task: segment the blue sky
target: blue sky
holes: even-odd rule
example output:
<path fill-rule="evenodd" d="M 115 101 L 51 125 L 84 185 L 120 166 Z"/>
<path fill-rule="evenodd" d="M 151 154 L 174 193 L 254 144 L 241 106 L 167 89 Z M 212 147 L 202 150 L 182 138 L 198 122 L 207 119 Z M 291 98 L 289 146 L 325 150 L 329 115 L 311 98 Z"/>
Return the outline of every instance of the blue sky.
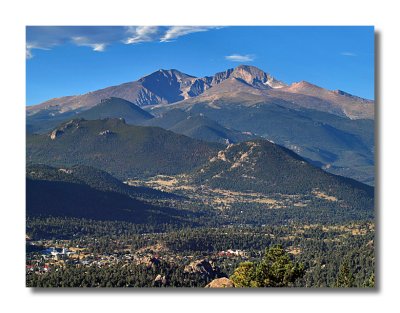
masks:
<path fill-rule="evenodd" d="M 159 27 L 152 26 L 136 27 L 108 26 L 96 27 L 49 27 L 27 26 L 26 80 L 26 100 L 28 105 L 37 104 L 51 98 L 84 93 L 105 87 L 135 80 L 160 68 L 167 69 L 173 68 L 195 76 L 207 76 L 243 64 L 254 65 L 287 83 L 305 80 L 328 89 L 340 89 L 358 96 L 370 99 L 374 99 L 374 27 L 270 27 L 266 26 L 200 27 L 167 26 Z"/>

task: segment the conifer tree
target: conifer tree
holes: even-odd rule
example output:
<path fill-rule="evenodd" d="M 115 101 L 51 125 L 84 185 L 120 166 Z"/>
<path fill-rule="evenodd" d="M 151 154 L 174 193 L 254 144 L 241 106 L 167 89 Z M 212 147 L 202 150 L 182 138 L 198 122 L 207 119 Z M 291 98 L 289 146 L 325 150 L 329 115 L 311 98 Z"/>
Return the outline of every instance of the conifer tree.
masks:
<path fill-rule="evenodd" d="M 341 264 L 337 278 L 336 285 L 335 287 L 344 288 L 348 288 L 353 287 L 354 283 L 354 277 L 350 270 L 350 268 L 349 261 L 345 261 Z"/>
<path fill-rule="evenodd" d="M 305 273 L 303 264 L 293 263 L 290 258 L 281 245 L 277 245 L 266 249 L 264 257 L 261 261 L 256 263 L 248 262 L 241 263 L 232 276 L 231 279 L 234 283 L 236 287 L 286 287 L 290 286 L 299 278 L 303 277 Z"/>

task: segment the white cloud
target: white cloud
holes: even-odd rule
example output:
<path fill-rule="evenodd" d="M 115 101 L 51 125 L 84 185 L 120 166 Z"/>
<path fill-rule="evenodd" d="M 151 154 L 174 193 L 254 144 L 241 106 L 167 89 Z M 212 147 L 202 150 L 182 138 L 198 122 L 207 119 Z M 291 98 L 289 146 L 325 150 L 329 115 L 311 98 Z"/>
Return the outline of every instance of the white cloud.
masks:
<path fill-rule="evenodd" d="M 146 42 L 167 42 L 188 34 L 196 32 L 202 32 L 219 27 L 197 26 L 131 26 L 127 27 L 121 26 L 28 26 L 26 29 L 26 58 L 33 58 L 32 50 L 37 49 L 48 50 L 61 45 L 71 43 L 76 45 L 89 47 L 94 51 L 100 52 L 105 51 L 106 47 L 114 43 L 136 44 Z"/>
<path fill-rule="evenodd" d="M 187 35 L 191 33 L 208 31 L 209 30 L 214 28 L 216 27 L 211 27 L 191 26 L 171 26 L 173 27 L 169 27 L 163 36 L 160 40 L 162 42 L 167 42 L 182 36 Z"/>
<path fill-rule="evenodd" d="M 106 45 L 104 44 L 93 44 L 88 46 L 92 47 L 94 51 L 97 51 L 101 52 L 105 50 Z"/>
<path fill-rule="evenodd" d="M 33 57 L 31 50 L 30 51 L 27 47 L 26 52 L 26 59 L 29 59 Z"/>
<path fill-rule="evenodd" d="M 225 59 L 234 62 L 250 62 L 254 61 L 255 57 L 255 55 L 249 54 L 244 55 L 236 54 L 231 54 L 233 55 L 225 56 Z"/>
<path fill-rule="evenodd" d="M 356 57 L 358 55 L 352 52 L 342 52 L 340 53 L 343 57 L 344 56 Z"/>
<path fill-rule="evenodd" d="M 26 29 L 26 54 L 27 58 L 31 58 L 33 55 L 32 50 L 36 49 L 49 50 L 57 46 L 70 43 L 80 46 L 90 47 L 94 51 L 104 51 L 107 46 L 116 41 L 121 41 L 126 35 L 127 27 L 113 26 L 108 27 L 106 26 L 28 26 Z"/>
<path fill-rule="evenodd" d="M 128 28 L 127 32 L 132 35 L 130 36 L 124 40 L 124 43 L 129 44 L 133 44 L 143 42 L 148 42 L 157 40 L 159 37 L 160 28 L 156 26 L 139 26 L 137 27 L 128 27 Z"/>
<path fill-rule="evenodd" d="M 29 59 L 33 57 L 32 51 L 30 50 L 32 50 L 32 46 L 31 46 L 27 44 L 26 47 L 26 59 Z"/>
<path fill-rule="evenodd" d="M 45 50 L 49 50 L 49 48 L 31 43 L 27 43 L 26 46 L 26 58 L 29 59 L 33 58 L 34 54 L 33 56 L 32 50 L 35 49 Z"/>
<path fill-rule="evenodd" d="M 83 37 L 73 37 L 72 40 L 72 42 L 79 46 L 86 46 L 92 48 L 94 52 L 95 51 L 101 52 L 104 51 L 107 45 L 106 43 L 99 43 L 93 42 L 89 39 L 91 38 Z"/>

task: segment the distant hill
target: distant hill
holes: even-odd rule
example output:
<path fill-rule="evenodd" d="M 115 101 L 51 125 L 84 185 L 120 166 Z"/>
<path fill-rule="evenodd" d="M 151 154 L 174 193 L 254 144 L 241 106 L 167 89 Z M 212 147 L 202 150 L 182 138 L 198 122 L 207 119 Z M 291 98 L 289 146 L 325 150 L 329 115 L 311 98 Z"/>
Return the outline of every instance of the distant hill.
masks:
<path fill-rule="evenodd" d="M 298 155 L 285 148 L 264 140 L 257 140 L 231 145 L 217 153 L 207 164 L 196 170 L 192 177 L 195 184 L 207 185 L 211 187 L 232 190 L 240 192 L 246 191 L 267 194 L 279 194 L 300 195 L 305 198 L 315 195 L 325 199 L 330 199 L 335 202 L 350 209 L 356 208 L 370 210 L 374 208 L 374 188 L 351 179 L 333 175 L 325 172 L 309 164 Z"/>
<path fill-rule="evenodd" d="M 72 166 L 78 164 L 92 166 L 106 171 L 122 179 L 140 176 L 149 176 L 157 174 L 175 174 L 190 170 L 204 163 L 214 153 L 222 146 L 215 143 L 208 143 L 193 139 L 156 127 L 145 127 L 128 125 L 121 119 L 111 119 L 87 121 L 82 119 L 65 122 L 48 134 L 28 134 L 26 150 L 28 163 L 42 163 L 55 166 Z"/>
<path fill-rule="evenodd" d="M 81 119 L 92 120 L 110 118 L 122 118 L 129 124 L 136 125 L 140 125 L 153 118 L 154 116 L 129 101 L 119 98 L 113 97 L 103 99 L 96 105 L 89 109 L 82 112 L 77 112 L 71 115 L 71 112 L 60 114 L 53 118 L 47 118 L 43 111 L 27 117 L 28 132 L 43 133 L 52 129 L 62 122 L 69 120 L 72 118 L 77 119 Z"/>
<path fill-rule="evenodd" d="M 144 125 L 153 126 L 158 126 L 172 131 L 176 133 L 183 134 L 189 137 L 206 141 L 224 143 L 234 143 L 249 140 L 254 138 L 257 136 L 224 127 L 215 121 L 208 118 L 201 114 L 193 114 L 193 115 L 178 109 L 167 111 L 167 112 L 156 118 L 144 122 Z"/>
<path fill-rule="evenodd" d="M 31 115 L 27 114 L 26 119 L 26 133 L 42 133 L 49 132 L 63 122 L 67 120 L 74 119 L 76 115 L 80 112 L 79 110 L 75 111 L 70 111 L 60 114 L 55 114 L 50 111 L 46 110 L 42 110 L 38 112 Z"/>
<path fill-rule="evenodd" d="M 224 127 L 216 122 L 200 114 L 192 115 L 181 110 L 177 109 L 169 111 L 156 118 L 151 114 L 132 103 L 120 98 L 112 97 L 103 100 L 95 106 L 82 112 L 73 115 L 73 119 L 80 119 L 91 120 L 111 118 L 121 118 L 128 124 L 140 126 L 157 126 L 193 138 L 210 142 L 229 143 L 249 140 L 256 137 L 253 135 L 247 134 Z M 67 112 L 63 114 L 58 115 L 56 119 L 43 119 L 41 113 L 27 117 L 28 127 L 28 132 L 39 133 L 44 133 L 50 131 L 63 121 L 70 120 L 71 114 Z"/>
<path fill-rule="evenodd" d="M 136 199 L 129 195 L 115 178 L 105 173 L 94 169 L 79 167 L 71 169 L 60 169 L 37 165 L 27 166 L 26 195 L 26 212 L 28 217 L 40 216 L 73 217 L 100 220 L 119 220 L 142 224 L 151 222 L 155 226 L 162 223 L 171 223 L 178 224 L 191 214 L 183 210 L 178 210 L 166 207 L 155 206 L 147 202 Z"/>
<path fill-rule="evenodd" d="M 77 114 L 75 118 L 80 118 L 88 120 L 92 120 L 110 118 L 120 118 L 124 119 L 126 123 L 136 125 L 138 125 L 144 122 L 153 118 L 151 114 L 132 103 L 126 100 L 119 98 L 113 97 L 109 97 L 111 98 L 102 99 L 100 103 L 90 109 Z"/>
<path fill-rule="evenodd" d="M 26 170 L 26 177 L 35 180 L 58 181 L 80 184 L 85 184 L 94 189 L 107 192 L 110 191 L 127 195 L 138 199 L 140 198 L 149 200 L 168 199 L 176 199 L 181 198 L 180 196 L 146 187 L 132 186 L 126 184 L 104 171 L 95 168 L 90 166 L 81 165 L 77 165 L 70 167 L 63 167 L 57 168 L 42 164 L 28 164 Z"/>

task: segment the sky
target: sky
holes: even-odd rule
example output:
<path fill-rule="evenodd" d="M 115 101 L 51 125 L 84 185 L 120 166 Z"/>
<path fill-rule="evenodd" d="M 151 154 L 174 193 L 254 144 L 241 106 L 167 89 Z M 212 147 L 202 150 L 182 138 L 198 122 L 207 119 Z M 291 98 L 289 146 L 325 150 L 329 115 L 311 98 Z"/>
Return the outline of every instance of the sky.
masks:
<path fill-rule="evenodd" d="M 26 26 L 26 99 L 27 105 L 37 104 L 55 97 L 80 94 L 110 86 L 136 80 L 159 69 L 177 69 L 187 74 L 200 77 L 213 75 L 218 72 L 244 64 L 256 66 L 287 84 L 304 80 L 322 87 L 333 90 L 339 89 L 367 99 L 374 99 L 374 28 L 369 26 L 325 27 L 312 26 L 308 27 L 232 26 L 222 27 L 200 26 Z"/>

